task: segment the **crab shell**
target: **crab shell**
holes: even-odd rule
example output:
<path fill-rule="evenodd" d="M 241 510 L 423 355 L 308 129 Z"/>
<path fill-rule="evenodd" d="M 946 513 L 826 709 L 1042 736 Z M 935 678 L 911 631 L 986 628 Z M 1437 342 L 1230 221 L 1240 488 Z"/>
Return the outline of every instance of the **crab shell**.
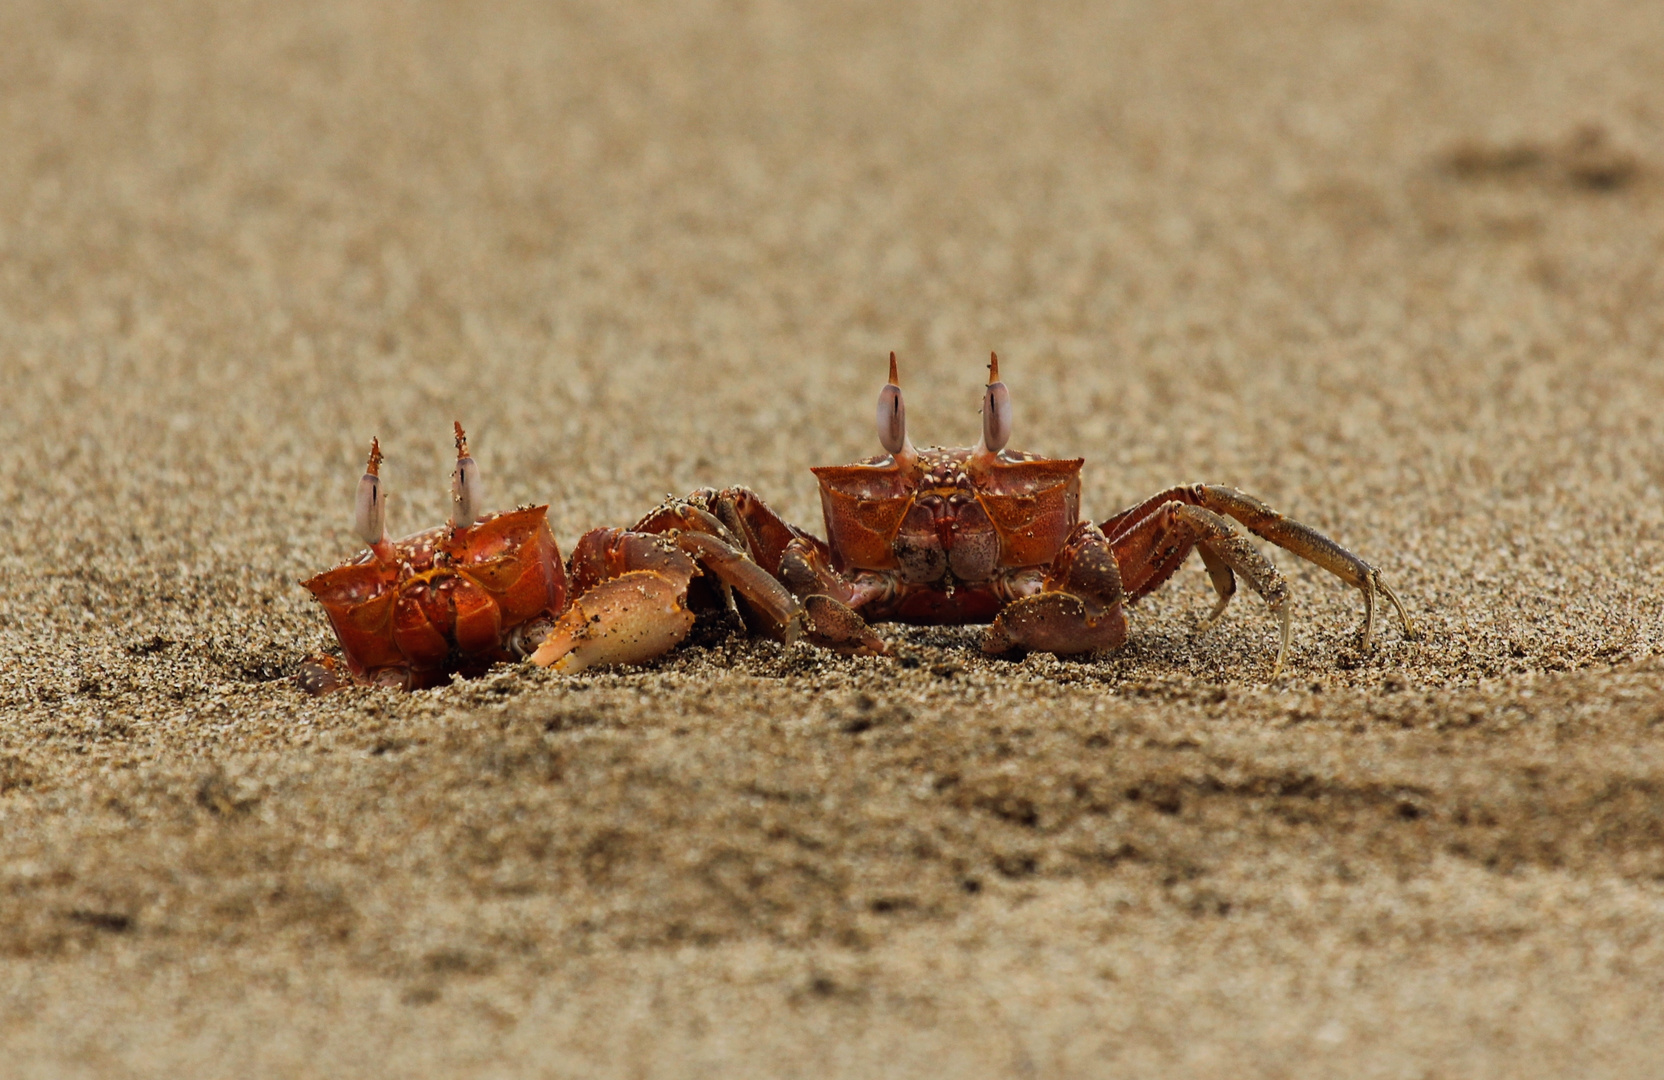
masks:
<path fill-rule="evenodd" d="M 815 468 L 833 563 L 840 573 L 867 571 L 895 575 L 903 585 L 899 604 L 875 615 L 933 621 L 977 621 L 988 617 L 1003 604 L 989 584 L 1006 572 L 1050 565 L 1079 519 L 1080 472 L 1084 459 L 1050 459 L 1024 453 L 963 448 L 928 448 L 912 454 L 884 456 L 848 465 Z"/>
<path fill-rule="evenodd" d="M 349 562 L 303 583 L 324 606 L 353 674 L 361 679 L 399 678 L 411 688 L 434 684 L 451 671 L 468 670 L 515 657 L 505 646 L 516 628 L 543 617 L 553 618 L 566 606 L 567 586 L 560 556 L 546 519 L 547 505 L 486 516 L 470 526 L 443 526 L 416 533 L 391 544 L 391 559 L 366 549 Z"/>

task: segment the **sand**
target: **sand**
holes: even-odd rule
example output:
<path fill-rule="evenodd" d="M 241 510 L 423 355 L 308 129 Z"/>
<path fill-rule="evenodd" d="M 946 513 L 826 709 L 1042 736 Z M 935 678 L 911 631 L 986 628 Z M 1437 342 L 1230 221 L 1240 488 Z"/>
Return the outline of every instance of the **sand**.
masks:
<path fill-rule="evenodd" d="M 18 3 L 0 21 L 0 1070 L 18 1078 L 230 1076 L 1664 1076 L 1664 420 L 1664 22 L 1653 5 L 1613 3 L 686 4 Z M 547 502 L 561 546 L 699 484 L 750 484 L 792 519 L 820 528 L 810 467 L 876 453 L 871 404 L 895 348 L 919 444 L 972 442 L 986 351 L 997 348 L 1015 400 L 1017 448 L 1087 458 L 1082 500 L 1097 518 L 1178 481 L 1231 483 L 1326 531 L 1381 567 L 1423 630 L 1358 647 L 1358 595 L 1280 552 L 1297 608 L 1289 673 L 1270 683 L 1276 624 L 1252 595 L 1198 637 L 1211 598 L 1199 565 L 1135 610 L 1128 647 L 1098 659 L 983 659 L 973 629 L 882 627 L 895 656 L 852 660 L 709 627 L 650 669 L 566 677 L 523 667 L 415 695 L 359 689 L 313 700 L 287 678 L 332 639 L 300 580 L 352 554 L 351 499 L 369 435 L 381 437 L 397 532 L 443 519 L 452 419 L 467 424 L 493 506 Z"/>

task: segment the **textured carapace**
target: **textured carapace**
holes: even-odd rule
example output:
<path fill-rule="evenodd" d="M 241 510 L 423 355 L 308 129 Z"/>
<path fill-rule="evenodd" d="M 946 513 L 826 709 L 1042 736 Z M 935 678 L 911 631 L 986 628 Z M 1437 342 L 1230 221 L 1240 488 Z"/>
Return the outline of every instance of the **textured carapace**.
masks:
<path fill-rule="evenodd" d="M 998 566 L 1039 566 L 1054 557 L 1078 518 L 1081 459 L 1050 459 L 1006 450 L 979 460 L 973 450 L 962 448 L 927 448 L 905 463 L 890 455 L 849 465 L 816 467 L 829 543 L 840 569 L 908 571 L 910 581 L 935 581 L 950 567 L 960 582 L 985 581 Z"/>
<path fill-rule="evenodd" d="M 985 393 L 984 442 L 976 448 L 931 448 L 890 453 L 853 464 L 812 468 L 819 482 L 824 518 L 834 563 L 838 570 L 899 571 L 908 583 L 921 584 L 948 581 L 965 584 L 985 583 L 1003 568 L 1039 566 L 1052 561 L 1078 518 L 1081 458 L 1051 459 L 1002 449 L 1011 432 L 1011 404 L 994 359 L 990 365 L 991 380 Z M 895 357 L 891 353 L 891 380 L 880 403 L 893 396 L 897 415 L 902 415 Z M 888 450 L 892 445 L 880 423 L 881 440 Z"/>

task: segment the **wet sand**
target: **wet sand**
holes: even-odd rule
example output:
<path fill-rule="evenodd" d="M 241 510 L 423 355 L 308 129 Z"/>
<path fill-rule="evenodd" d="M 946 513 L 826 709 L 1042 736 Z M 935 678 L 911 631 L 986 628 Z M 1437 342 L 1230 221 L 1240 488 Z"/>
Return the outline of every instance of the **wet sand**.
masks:
<path fill-rule="evenodd" d="M 0 15 L 0 828 L 0 1052 L 17 1076 L 1664 1076 L 1664 502 L 1664 20 L 1644 4 L 1402 4 L 774 5 L 10 4 Z M 1179 481 L 1236 484 L 1379 563 L 1422 630 L 1358 646 L 1358 595 L 1281 552 L 1297 611 L 1289 672 L 1269 683 L 1276 624 L 1251 594 L 1200 636 L 1211 595 L 1199 564 L 1135 610 L 1129 646 L 1102 658 L 986 660 L 971 629 L 881 626 L 894 656 L 847 659 L 708 627 L 650 669 L 566 677 L 521 666 L 417 695 L 363 689 L 309 699 L 288 677 L 332 639 L 300 580 L 352 554 L 351 497 L 369 435 L 380 435 L 397 533 L 443 519 L 452 419 L 466 423 L 494 506 L 546 502 L 563 551 L 589 526 L 627 524 L 666 493 L 739 482 L 819 530 L 812 466 L 876 453 L 871 404 L 895 348 L 917 443 L 971 443 L 986 351 L 999 349 L 1022 449 L 1085 458 L 1083 505 L 1097 519 Z"/>

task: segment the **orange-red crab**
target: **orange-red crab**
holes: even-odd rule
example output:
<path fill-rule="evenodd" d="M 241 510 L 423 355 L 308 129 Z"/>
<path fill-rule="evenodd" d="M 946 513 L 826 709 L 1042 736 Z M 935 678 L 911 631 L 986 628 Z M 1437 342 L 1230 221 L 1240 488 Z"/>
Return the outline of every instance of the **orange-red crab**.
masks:
<path fill-rule="evenodd" d="M 448 523 L 392 542 L 385 534 L 385 496 L 378 470 L 383 458 L 375 439 L 358 489 L 356 529 L 370 546 L 347 563 L 303 583 L 324 606 L 342 648 L 346 664 L 323 656 L 307 660 L 298 676 L 302 686 L 318 694 L 357 682 L 414 689 L 443 683 L 451 674 L 476 675 L 498 661 L 557 654 L 565 671 L 595 664 L 640 664 L 677 645 L 694 623 L 688 592 L 704 570 L 740 599 L 749 623 L 788 642 L 802 633 L 802 607 L 779 583 L 727 542 L 723 524 L 693 506 L 668 507 L 632 530 L 596 529 L 580 538 L 569 568 L 564 569 L 542 505 L 483 516 L 479 473 L 459 423 L 455 427 L 457 457 L 452 486 L 453 513 Z"/>
<path fill-rule="evenodd" d="M 974 448 L 915 448 L 908 438 L 894 354 L 876 414 L 884 455 L 849 465 L 817 468 L 828 540 L 823 541 L 781 519 L 748 488 L 704 489 L 662 505 L 628 530 L 595 530 L 581 538 L 570 565 L 571 603 L 540 507 L 470 522 L 471 509 L 453 516 L 453 524 L 388 546 L 381 533 L 375 450 L 360 495 L 360 531 L 373 546 L 348 565 L 307 582 L 329 610 L 355 679 L 419 685 L 511 654 L 571 672 L 592 664 L 643 662 L 671 649 L 686 635 L 701 604 L 734 601 L 749 625 L 788 643 L 799 635 L 840 652 L 886 652 L 867 619 L 935 624 L 988 623 L 981 648 L 992 655 L 1022 648 L 1068 654 L 1116 648 L 1127 639 L 1125 607 L 1165 584 L 1194 550 L 1201 556 L 1219 600 L 1203 629 L 1222 618 L 1241 574 L 1265 600 L 1282 625 L 1274 679 L 1286 660 L 1292 621 L 1287 586 L 1277 569 L 1228 520 L 1324 568 L 1363 593 L 1363 644 L 1372 639 L 1377 594 L 1391 602 L 1407 635 L 1414 635 L 1407 612 L 1376 569 L 1315 530 L 1232 488 L 1201 484 L 1170 488 L 1097 524 L 1079 520 L 1079 459 L 1050 459 L 1007 450 L 1013 420 L 1010 399 L 993 356 L 984 397 L 982 441 Z M 461 602 L 443 659 L 432 637 L 418 656 L 400 644 L 400 620 L 362 615 L 376 603 L 431 613 L 437 578 L 452 574 L 454 597 L 506 596 L 474 569 L 512 559 L 521 570 L 513 596 L 530 595 L 543 582 L 540 606 L 497 604 L 495 641 L 479 617 L 477 633 L 464 639 Z M 459 508 L 478 504 L 468 485 L 476 475 L 458 426 L 459 465 L 454 489 Z M 338 674 L 317 663 L 306 669 L 320 689 L 339 684 Z M 704 571 L 721 584 L 690 601 Z M 500 545 L 474 545 L 495 522 Z M 357 584 L 379 566 L 375 596 Z"/>

